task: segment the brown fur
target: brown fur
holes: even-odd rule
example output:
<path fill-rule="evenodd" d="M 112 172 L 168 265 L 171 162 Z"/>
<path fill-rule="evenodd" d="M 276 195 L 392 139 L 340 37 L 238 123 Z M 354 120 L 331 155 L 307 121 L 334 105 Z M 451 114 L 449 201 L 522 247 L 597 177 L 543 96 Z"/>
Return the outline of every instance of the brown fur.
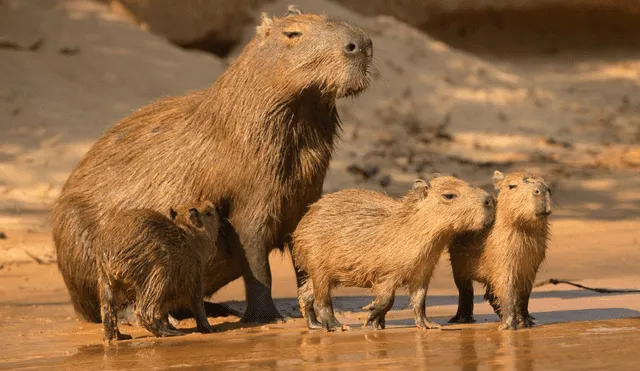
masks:
<path fill-rule="evenodd" d="M 483 283 L 487 286 L 486 297 L 502 320 L 501 329 L 516 329 L 519 321 L 525 327 L 533 326 L 533 320 L 528 311 L 528 302 L 538 268 L 544 260 L 549 236 L 548 216 L 551 212 L 550 189 L 542 178 L 529 173 L 517 172 L 505 175 L 496 171 L 493 178 L 495 188 L 498 193 L 495 222 L 490 229 L 476 233 L 469 233 L 457 238 L 449 249 L 454 277 L 459 290 L 459 304 L 457 314 L 449 322 L 473 322 L 473 280 Z"/>
<path fill-rule="evenodd" d="M 75 308 L 85 319 L 100 322 L 94 254 L 96 250 L 93 233 L 97 223 L 112 223 L 105 216 L 106 210 L 145 208 L 162 212 L 172 205 L 207 199 L 220 206 L 224 216 L 218 241 L 220 257 L 210 264 L 205 275 L 205 295 L 210 295 L 241 275 L 244 279 L 248 305 L 243 320 L 255 322 L 268 322 L 280 317 L 271 298 L 271 278 L 268 255 L 273 248 L 283 248 L 309 204 L 319 198 L 339 127 L 335 99 L 357 94 L 369 85 L 371 73 L 372 44 L 365 32 L 350 24 L 318 15 L 308 15 L 291 8 L 286 17 L 276 18 L 264 16 L 255 36 L 237 59 L 209 89 L 185 96 L 163 99 L 140 109 L 111 128 L 96 142 L 70 175 L 53 210 L 53 235 L 60 269 Z M 81 204 L 76 201 L 77 194 L 85 199 Z"/>
<path fill-rule="evenodd" d="M 210 201 L 170 209 L 170 218 L 158 212 L 147 209 L 121 211 L 113 216 L 119 223 L 106 223 L 97 235 L 97 260 L 105 341 L 126 339 L 132 337 L 120 333 L 117 323 L 117 309 L 127 304 L 135 304 L 135 314 L 140 324 L 156 336 L 174 336 L 183 334 L 168 324 L 169 309 L 188 307 L 195 313 L 197 328 L 199 332 L 214 332 L 213 328 L 209 325 L 204 308 L 202 279 L 207 262 L 213 257 L 219 226 L 218 214 Z"/>
<path fill-rule="evenodd" d="M 423 328 L 440 327 L 428 321 L 424 313 L 426 292 L 431 277 L 442 251 L 455 234 L 468 230 L 479 230 L 493 220 L 493 201 L 486 192 L 453 177 L 437 176 L 428 183 L 417 179 L 412 190 L 400 199 L 393 199 L 385 195 L 368 190 L 350 189 L 326 195 L 311 206 L 309 212 L 304 216 L 293 235 L 294 262 L 309 274 L 309 280 L 299 289 L 299 300 L 309 328 L 320 327 L 315 315 L 314 304 L 318 307 L 323 327 L 329 330 L 341 327 L 333 312 L 330 292 L 334 286 L 340 285 L 371 288 L 377 297 L 370 307 L 370 313 L 365 325 L 373 323 L 374 328 L 384 328 L 384 316 L 392 306 L 396 289 L 403 286 L 410 292 L 415 313 L 416 326 Z"/>

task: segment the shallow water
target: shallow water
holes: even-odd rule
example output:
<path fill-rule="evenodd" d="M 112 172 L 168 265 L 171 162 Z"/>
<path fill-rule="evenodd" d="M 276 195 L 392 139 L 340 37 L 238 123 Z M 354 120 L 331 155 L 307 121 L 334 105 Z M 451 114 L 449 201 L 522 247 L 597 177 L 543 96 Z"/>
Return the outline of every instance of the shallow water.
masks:
<path fill-rule="evenodd" d="M 0 369 L 67 369 L 72 370 L 196 368 L 221 370 L 276 369 L 413 369 L 424 370 L 432 368 L 462 370 L 559 370 L 610 369 L 616 367 L 623 369 L 640 369 L 640 318 L 615 320 L 550 324 L 531 329 L 506 332 L 496 330 L 496 323 L 453 326 L 440 330 L 421 331 L 415 328 L 390 326 L 385 330 L 377 331 L 357 327 L 349 331 L 330 333 L 302 330 L 302 321 L 298 320 L 282 325 L 274 325 L 207 335 L 194 334 L 178 338 L 165 339 L 143 338 L 108 346 L 98 343 L 76 347 L 63 356 L 37 358 L 0 364 Z"/>

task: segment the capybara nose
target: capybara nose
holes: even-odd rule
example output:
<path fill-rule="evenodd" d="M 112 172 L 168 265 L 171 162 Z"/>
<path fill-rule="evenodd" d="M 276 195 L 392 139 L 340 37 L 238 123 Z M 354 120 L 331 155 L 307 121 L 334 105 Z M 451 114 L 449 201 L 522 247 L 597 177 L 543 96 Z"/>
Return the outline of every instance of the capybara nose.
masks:
<path fill-rule="evenodd" d="M 354 38 L 346 43 L 343 48 L 345 54 L 354 56 L 359 54 L 363 54 L 368 57 L 372 57 L 372 43 L 370 39 L 366 38 Z"/>

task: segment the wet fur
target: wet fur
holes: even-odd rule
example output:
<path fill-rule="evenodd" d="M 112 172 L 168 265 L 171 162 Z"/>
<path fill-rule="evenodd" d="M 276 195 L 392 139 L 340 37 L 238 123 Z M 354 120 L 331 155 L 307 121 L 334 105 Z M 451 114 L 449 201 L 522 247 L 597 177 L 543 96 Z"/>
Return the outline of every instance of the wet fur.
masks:
<path fill-rule="evenodd" d="M 335 105 L 336 98 L 358 94 L 370 84 L 371 41 L 363 31 L 350 24 L 329 20 L 324 16 L 299 14 L 290 10 L 288 16 L 279 18 L 264 17 L 253 39 L 238 58 L 209 89 L 184 96 L 162 99 L 140 109 L 111 128 L 97 141 L 71 173 L 52 211 L 53 235 L 59 268 L 76 310 L 85 320 L 100 322 L 100 314 L 95 259 L 95 231 L 99 225 L 119 222 L 106 215 L 110 211 L 144 208 L 165 213 L 171 205 L 189 203 L 202 199 L 212 200 L 223 212 L 219 234 L 217 258 L 208 265 L 205 274 L 205 295 L 209 296 L 241 275 L 244 279 L 248 305 L 243 320 L 251 322 L 270 322 L 280 317 L 271 298 L 271 278 L 268 255 L 272 249 L 283 248 L 309 204 L 320 198 L 323 183 L 339 128 L 339 120 Z M 343 45 L 350 40 L 358 40 L 363 46 L 363 53 L 349 57 L 344 56 Z M 296 31 L 302 35 L 292 39 L 283 34 Z"/>
<path fill-rule="evenodd" d="M 413 189 L 400 199 L 394 199 L 376 192 L 359 189 L 349 189 L 326 195 L 311 206 L 309 212 L 304 216 L 293 235 L 293 255 L 297 267 L 310 275 L 299 289 L 299 299 L 302 311 L 310 328 L 320 327 L 313 304 L 318 307 L 323 322 L 322 327 L 331 330 L 341 327 L 334 315 L 331 300 L 331 289 L 338 285 L 372 288 L 377 297 L 369 307 L 370 313 L 365 325 L 372 322 L 375 328 L 384 328 L 384 316 L 392 306 L 396 288 L 402 287 L 409 290 L 416 317 L 416 325 L 420 327 L 439 327 L 428 321 L 424 313 L 426 292 L 431 276 L 443 250 L 455 234 L 467 230 L 479 230 L 493 219 L 492 205 L 483 204 L 490 198 L 486 192 L 453 177 L 438 177 L 427 183 L 418 179 Z M 443 193 L 457 193 L 457 199 L 451 202 L 443 201 Z"/>
<path fill-rule="evenodd" d="M 207 262 L 214 257 L 214 249 L 219 227 L 219 218 L 213 205 L 209 201 L 196 204 L 171 209 L 168 217 L 158 212 L 146 209 L 122 211 L 113 216 L 119 222 L 105 224 L 97 234 L 97 244 L 99 248 L 96 255 L 105 341 L 128 339 L 132 337 L 120 333 L 117 322 L 117 309 L 132 304 L 139 323 L 157 337 L 183 335 L 168 323 L 169 309 L 189 307 L 195 315 L 198 331 L 203 332 L 214 332 L 213 328 L 208 323 L 204 308 L 202 279 Z"/>
<path fill-rule="evenodd" d="M 487 289 L 485 296 L 501 319 L 501 329 L 515 329 L 520 325 L 526 327 L 534 325 L 533 320 L 528 311 L 528 301 L 538 269 L 545 258 L 549 234 L 549 223 L 546 215 L 540 216 L 541 212 L 551 212 L 549 187 L 542 178 L 529 173 L 518 172 L 505 175 L 496 171 L 494 183 L 498 195 L 495 221 L 491 228 L 477 233 L 468 233 L 456 238 L 449 250 L 455 282 L 459 290 L 459 303 L 457 313 L 449 322 L 469 323 L 473 321 L 473 280 L 483 283 Z M 540 195 L 532 194 L 538 188 Z"/>

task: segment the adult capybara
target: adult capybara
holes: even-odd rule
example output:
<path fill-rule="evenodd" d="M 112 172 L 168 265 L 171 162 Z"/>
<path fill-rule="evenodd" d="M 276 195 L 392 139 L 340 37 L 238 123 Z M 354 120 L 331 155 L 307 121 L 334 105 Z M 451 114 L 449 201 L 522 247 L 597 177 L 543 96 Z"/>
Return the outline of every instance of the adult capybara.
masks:
<path fill-rule="evenodd" d="M 292 6 L 284 17 L 272 18 L 264 15 L 255 36 L 236 60 L 210 88 L 186 96 L 163 99 L 142 108 L 108 130 L 92 147 L 71 173 L 53 209 L 52 226 L 59 267 L 75 308 L 85 319 L 100 322 L 100 315 L 96 274 L 94 232 L 98 224 L 107 223 L 105 210 L 145 208 L 162 212 L 175 204 L 183 204 L 202 199 L 210 200 L 221 208 L 222 220 L 218 247 L 224 254 L 209 265 L 205 276 L 205 295 L 209 296 L 228 283 L 242 275 L 245 283 L 247 306 L 243 321 L 266 322 L 280 318 L 271 296 L 271 277 L 268 255 L 273 248 L 283 248 L 309 204 L 319 199 L 339 127 L 336 99 L 356 95 L 369 86 L 372 74 L 372 42 L 364 31 L 348 23 L 313 14 L 303 14 Z M 75 203 L 75 195 L 83 195 L 84 203 Z"/>
<path fill-rule="evenodd" d="M 194 312 L 198 331 L 207 333 L 215 331 L 208 322 L 204 307 L 204 297 L 202 281 L 206 264 L 213 257 L 219 226 L 219 219 L 216 209 L 210 201 L 205 201 L 194 204 L 170 208 L 169 217 L 150 209 L 127 210 L 119 212 L 105 224 L 97 235 L 96 242 L 99 289 L 104 327 L 104 337 L 105 341 L 131 339 L 129 335 L 120 333 L 117 322 L 117 308 L 134 303 L 136 317 L 141 325 L 158 337 L 184 335 L 168 323 L 169 309 L 188 307 Z"/>
<path fill-rule="evenodd" d="M 501 319 L 500 329 L 516 329 L 520 322 L 525 328 L 534 325 L 533 320 L 528 311 L 528 302 L 538 268 L 544 260 L 549 236 L 549 228 L 548 217 L 551 213 L 551 190 L 542 177 L 526 172 L 516 172 L 505 175 L 495 170 L 493 181 L 497 196 L 496 216 L 494 224 L 486 230 L 476 233 L 467 233 L 456 238 L 449 249 L 454 278 L 459 291 L 459 302 L 457 314 L 448 322 L 466 323 L 473 322 L 473 280 L 483 283 L 487 287 L 485 296 Z"/>
<path fill-rule="evenodd" d="M 494 200 L 484 191 L 454 177 L 435 175 L 429 183 L 420 179 L 416 180 L 412 189 L 402 199 L 394 199 L 380 193 L 358 189 L 349 189 L 326 195 L 312 205 L 299 224 L 293 235 L 293 253 L 295 263 L 308 274 L 308 278 L 299 290 L 299 302 L 309 328 L 323 328 L 330 330 L 343 327 L 334 316 L 331 297 L 332 288 L 339 285 L 371 288 L 376 295 L 375 301 L 368 307 L 370 311 L 365 326 L 372 322 L 374 329 L 385 328 L 385 316 L 392 306 L 396 288 L 403 287 L 409 291 L 414 309 L 416 325 L 421 328 L 439 328 L 437 324 L 428 321 L 425 314 L 425 302 L 428 285 L 435 267 L 443 250 L 456 234 L 469 230 L 480 230 L 493 221 Z M 314 304 L 318 309 L 322 324 L 317 321 Z"/>

